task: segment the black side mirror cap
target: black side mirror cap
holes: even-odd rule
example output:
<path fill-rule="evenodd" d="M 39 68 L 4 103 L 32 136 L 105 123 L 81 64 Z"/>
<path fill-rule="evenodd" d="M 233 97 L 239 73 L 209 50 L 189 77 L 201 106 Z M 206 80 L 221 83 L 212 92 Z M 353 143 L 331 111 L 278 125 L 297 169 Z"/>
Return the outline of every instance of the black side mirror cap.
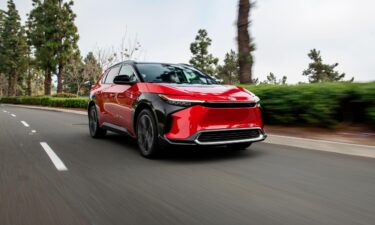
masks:
<path fill-rule="evenodd" d="M 83 84 L 85 87 L 91 90 L 95 85 L 95 84 L 90 81 L 85 81 Z"/>
<path fill-rule="evenodd" d="M 137 82 L 131 81 L 130 82 L 130 77 L 127 75 L 118 75 L 120 76 L 116 76 L 113 81 L 114 84 L 125 85 L 131 85 Z"/>
<path fill-rule="evenodd" d="M 84 86 L 89 87 L 90 87 L 94 84 L 90 81 L 85 81 L 84 84 Z"/>

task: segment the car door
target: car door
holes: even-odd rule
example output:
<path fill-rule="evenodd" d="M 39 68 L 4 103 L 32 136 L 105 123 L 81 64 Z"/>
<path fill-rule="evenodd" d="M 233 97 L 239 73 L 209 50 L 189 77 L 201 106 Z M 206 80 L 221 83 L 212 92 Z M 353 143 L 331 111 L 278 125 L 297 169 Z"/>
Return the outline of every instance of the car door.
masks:
<path fill-rule="evenodd" d="M 114 124 L 116 120 L 115 118 L 116 114 L 115 103 L 114 101 L 115 93 L 113 90 L 116 86 L 113 82 L 113 80 L 118 74 L 120 69 L 120 65 L 118 65 L 111 68 L 108 73 L 104 80 L 104 85 L 106 85 L 106 87 L 101 90 L 102 103 L 103 107 L 102 112 L 103 118 L 103 122 Z"/>
<path fill-rule="evenodd" d="M 133 104 L 139 95 L 138 85 L 134 84 L 132 85 L 124 84 L 116 85 L 113 89 L 115 96 L 114 102 L 116 103 L 116 117 L 115 115 L 116 124 L 129 131 L 131 131 L 132 121 Z M 129 76 L 130 80 L 135 83 L 139 81 L 136 73 L 132 65 L 128 64 L 124 64 L 121 68 L 119 75 L 124 75 Z"/>
<path fill-rule="evenodd" d="M 109 70 L 106 70 L 97 83 L 92 87 L 91 92 L 90 98 L 94 99 L 98 108 L 98 110 L 100 111 L 99 115 L 98 113 L 100 125 L 101 125 L 105 119 L 105 115 L 103 94 L 102 91 L 106 89 L 111 85 L 109 84 L 105 84 L 104 81 L 105 80 L 107 75 L 108 75 Z"/>

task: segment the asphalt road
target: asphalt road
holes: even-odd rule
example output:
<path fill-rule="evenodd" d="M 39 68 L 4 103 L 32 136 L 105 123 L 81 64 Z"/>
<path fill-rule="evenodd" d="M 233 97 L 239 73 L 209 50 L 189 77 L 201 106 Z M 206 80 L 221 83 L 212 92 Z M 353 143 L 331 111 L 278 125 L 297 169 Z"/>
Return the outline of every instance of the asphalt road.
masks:
<path fill-rule="evenodd" d="M 316 225 L 375 224 L 375 159 L 337 154 L 262 143 L 254 144 L 249 150 L 237 152 L 223 149 L 172 149 L 156 161 L 142 158 L 139 154 L 134 140 L 126 137 L 111 133 L 104 139 L 94 140 L 89 136 L 86 116 L 8 106 L 0 106 L 0 225 L 30 225 L 121 224 L 190 224 L 226 224 L 253 224 L 257 225 L 278 224 L 312 224 Z M 48 147 L 42 146 L 40 142 L 45 142 Z"/>

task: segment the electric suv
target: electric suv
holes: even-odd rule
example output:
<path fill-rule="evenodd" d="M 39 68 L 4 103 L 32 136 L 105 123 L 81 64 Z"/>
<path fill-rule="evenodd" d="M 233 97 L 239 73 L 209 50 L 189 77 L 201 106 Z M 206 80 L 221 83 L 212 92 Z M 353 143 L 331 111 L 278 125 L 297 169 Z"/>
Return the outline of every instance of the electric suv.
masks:
<path fill-rule="evenodd" d="M 123 133 L 136 138 L 141 154 L 145 157 L 154 157 L 160 149 L 170 145 L 213 146 L 226 146 L 233 149 L 245 149 L 254 142 L 263 141 L 267 137 L 263 130 L 259 98 L 244 88 L 219 84 L 215 79 L 201 71 L 189 65 L 184 64 L 150 63 L 130 61 L 126 61 L 115 65 L 106 70 L 91 90 L 88 111 L 90 135 L 94 138 L 100 138 L 105 136 L 108 130 L 114 132 Z"/>

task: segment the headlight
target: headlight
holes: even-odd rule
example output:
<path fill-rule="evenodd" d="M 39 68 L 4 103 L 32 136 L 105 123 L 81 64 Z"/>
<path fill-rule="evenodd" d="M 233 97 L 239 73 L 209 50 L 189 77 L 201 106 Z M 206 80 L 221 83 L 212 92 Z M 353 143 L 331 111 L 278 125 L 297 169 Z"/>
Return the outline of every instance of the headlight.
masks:
<path fill-rule="evenodd" d="M 244 91 L 251 95 L 251 96 L 254 100 L 256 104 L 255 106 L 258 107 L 262 106 L 260 104 L 260 98 L 253 93 L 246 89 L 244 89 Z"/>
<path fill-rule="evenodd" d="M 201 100 L 197 100 L 181 99 L 177 99 L 168 97 L 160 94 L 159 97 L 163 100 L 169 104 L 179 106 L 188 107 L 190 106 L 204 103 L 206 101 Z"/>
<path fill-rule="evenodd" d="M 260 102 L 260 98 L 257 96 L 253 95 L 254 101 L 255 99 L 256 107 L 261 107 Z"/>

